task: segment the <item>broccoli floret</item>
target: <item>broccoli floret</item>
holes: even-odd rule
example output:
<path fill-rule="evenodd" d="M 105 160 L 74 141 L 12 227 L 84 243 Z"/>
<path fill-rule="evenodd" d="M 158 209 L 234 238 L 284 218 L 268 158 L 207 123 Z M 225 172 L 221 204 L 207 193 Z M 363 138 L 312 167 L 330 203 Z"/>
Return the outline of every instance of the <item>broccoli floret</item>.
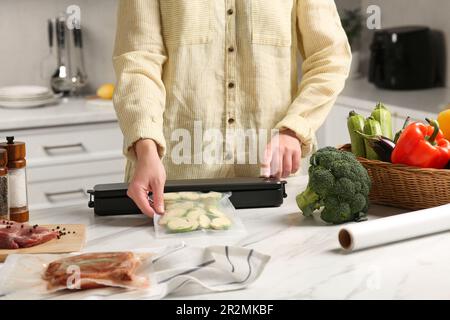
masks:
<path fill-rule="evenodd" d="M 311 158 L 309 172 L 309 182 L 306 190 L 297 196 L 297 204 L 305 216 L 310 216 L 316 209 L 322 209 L 321 214 L 321 218 L 328 223 L 337 224 L 353 221 L 358 221 L 362 220 L 366 217 L 369 206 L 369 201 L 368 197 L 371 186 L 371 180 L 366 170 L 357 160 L 353 154 L 330 147 L 326 147 L 316 152 Z"/>

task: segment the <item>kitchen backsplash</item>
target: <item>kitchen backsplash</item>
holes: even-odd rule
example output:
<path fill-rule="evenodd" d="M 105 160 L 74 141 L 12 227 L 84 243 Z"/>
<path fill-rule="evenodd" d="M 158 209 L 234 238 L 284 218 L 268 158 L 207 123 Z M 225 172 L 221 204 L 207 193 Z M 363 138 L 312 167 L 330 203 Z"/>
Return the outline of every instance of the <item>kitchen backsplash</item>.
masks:
<path fill-rule="evenodd" d="M 89 79 L 88 91 L 95 91 L 96 87 L 105 82 L 114 81 L 114 74 L 111 61 L 115 32 L 117 0 L 0 0 L 0 37 L 2 44 L 0 48 L 0 86 L 15 84 L 38 84 L 47 85 L 46 81 L 41 78 L 41 63 L 49 54 L 47 31 L 47 19 L 56 17 L 59 13 L 64 12 L 69 5 L 76 4 L 81 8 L 81 22 L 83 30 L 83 40 L 85 61 Z"/>
<path fill-rule="evenodd" d="M 86 67 L 88 71 L 89 83 L 88 91 L 92 91 L 102 83 L 114 81 L 114 74 L 111 61 L 115 30 L 117 0 L 0 0 L 0 38 L 2 42 L 0 49 L 0 86 L 15 84 L 48 84 L 41 77 L 41 63 L 49 53 L 46 26 L 47 19 L 56 17 L 58 13 L 63 12 L 70 4 L 77 4 L 81 9 L 81 21 L 84 34 L 84 51 Z M 446 41 L 450 42 L 450 21 L 447 14 L 450 10 L 450 1 L 445 0 L 335 0 L 341 12 L 344 8 L 354 8 L 361 4 L 363 9 L 372 4 L 379 5 L 382 10 L 382 23 L 383 27 L 406 24 L 424 24 L 446 32 Z M 363 59 L 367 60 L 371 36 L 371 32 L 364 32 L 362 46 Z M 447 64 L 447 75 L 450 75 L 450 64 Z M 368 65 L 363 60 L 363 70 Z M 450 62 L 450 49 L 447 58 Z"/>

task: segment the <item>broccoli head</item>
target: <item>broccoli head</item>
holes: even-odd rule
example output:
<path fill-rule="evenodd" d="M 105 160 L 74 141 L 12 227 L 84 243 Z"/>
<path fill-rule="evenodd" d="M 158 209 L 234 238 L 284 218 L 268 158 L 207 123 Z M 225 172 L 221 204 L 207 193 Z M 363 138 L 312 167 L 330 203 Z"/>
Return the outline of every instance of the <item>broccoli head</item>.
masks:
<path fill-rule="evenodd" d="M 338 150 L 332 147 L 326 147 L 313 154 L 310 161 L 309 176 L 309 182 L 306 190 L 297 196 L 297 204 L 305 216 L 311 216 L 315 210 L 322 209 L 321 214 L 321 218 L 326 222 L 334 224 L 338 224 L 353 221 L 359 221 L 365 219 L 369 206 L 369 201 L 368 197 L 371 186 L 371 180 L 365 168 L 360 164 L 352 153 Z"/>

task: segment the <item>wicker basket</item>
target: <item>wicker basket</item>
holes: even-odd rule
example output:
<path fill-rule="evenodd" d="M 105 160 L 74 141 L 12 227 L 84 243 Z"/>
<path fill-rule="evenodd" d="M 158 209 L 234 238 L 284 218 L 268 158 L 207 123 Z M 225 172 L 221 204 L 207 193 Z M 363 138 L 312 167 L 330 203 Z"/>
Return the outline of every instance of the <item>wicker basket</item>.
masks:
<path fill-rule="evenodd" d="M 426 169 L 418 168 L 362 158 L 358 158 L 359 162 L 366 168 L 372 181 L 372 187 L 370 195 L 370 199 L 372 203 L 408 209 L 417 210 L 438 206 L 450 203 L 450 170 Z M 350 150 L 350 145 L 345 145 L 341 149 L 346 150 Z"/>

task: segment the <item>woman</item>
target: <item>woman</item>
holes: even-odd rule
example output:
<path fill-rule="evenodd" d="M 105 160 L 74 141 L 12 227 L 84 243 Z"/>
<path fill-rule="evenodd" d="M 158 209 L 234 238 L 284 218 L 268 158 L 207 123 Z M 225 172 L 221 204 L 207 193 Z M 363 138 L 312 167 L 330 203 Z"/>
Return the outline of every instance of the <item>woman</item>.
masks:
<path fill-rule="evenodd" d="M 299 169 L 301 157 L 307 156 L 314 147 L 315 132 L 324 121 L 345 83 L 351 61 L 351 52 L 333 0 L 120 0 L 115 50 L 113 59 L 117 77 L 114 103 L 124 138 L 124 152 L 127 158 L 126 180 L 130 182 L 128 193 L 144 214 L 164 213 L 163 192 L 166 176 L 173 179 L 244 176 L 258 176 L 260 165 L 264 176 L 285 177 Z M 234 133 L 248 130 L 261 131 L 271 139 L 257 163 L 235 161 L 239 154 L 238 145 L 247 139 Z M 209 145 L 215 145 L 219 161 L 206 161 L 202 157 L 206 145 L 200 134 L 209 130 Z M 298 85 L 297 52 L 303 57 L 302 69 L 303 77 Z M 154 206 L 150 206 L 147 196 L 149 191 L 153 192 Z M 248 149 L 243 155 L 254 159 Z M 199 139 L 203 144 L 198 149 Z M 272 129 L 279 130 L 274 135 Z"/>

